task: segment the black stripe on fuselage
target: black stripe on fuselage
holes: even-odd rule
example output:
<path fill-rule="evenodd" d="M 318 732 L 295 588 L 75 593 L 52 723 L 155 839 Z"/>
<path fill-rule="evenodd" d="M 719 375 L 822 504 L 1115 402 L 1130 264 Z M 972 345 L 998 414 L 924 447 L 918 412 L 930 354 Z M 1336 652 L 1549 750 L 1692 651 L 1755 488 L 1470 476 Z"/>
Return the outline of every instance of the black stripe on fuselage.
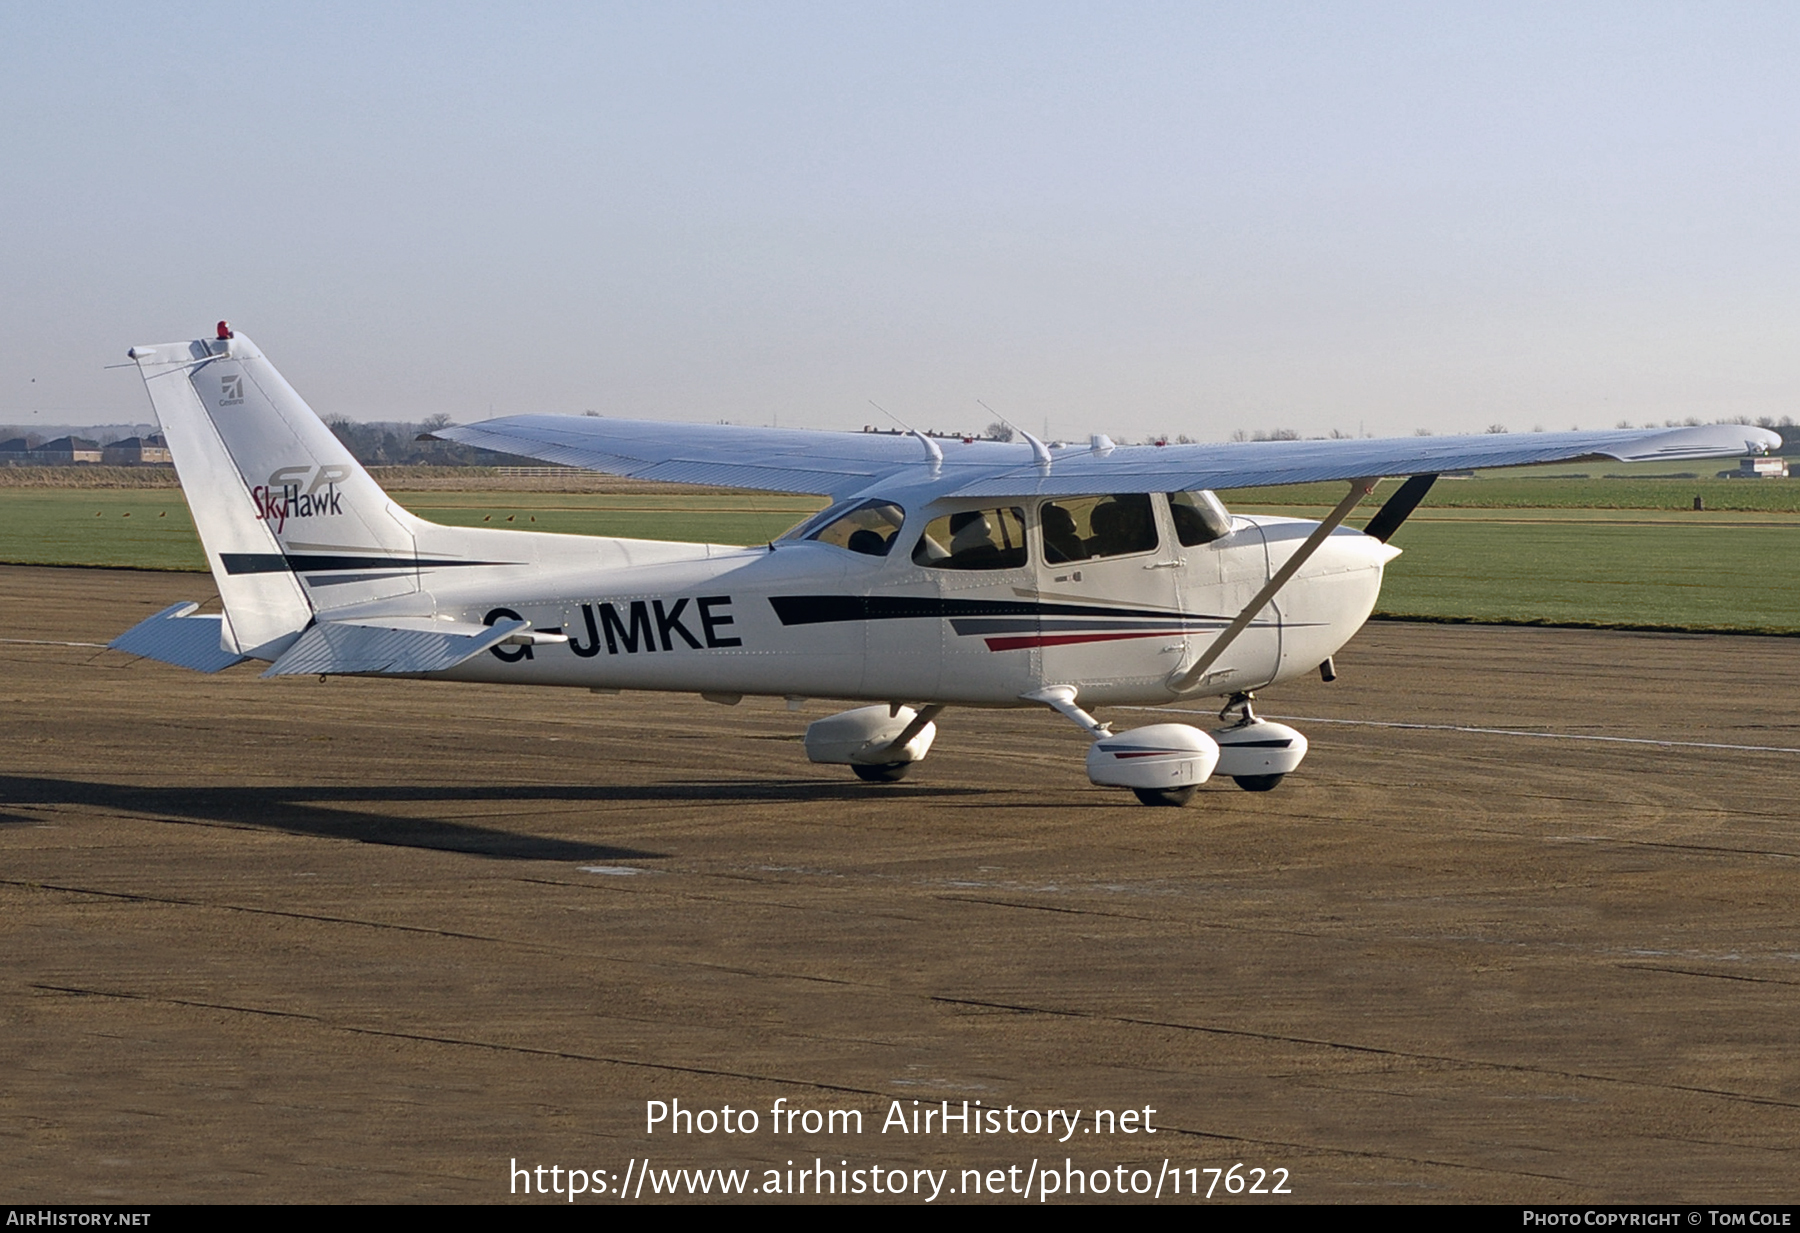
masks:
<path fill-rule="evenodd" d="M 359 570 L 392 570 L 512 564 L 507 562 L 397 557 L 312 554 L 247 553 L 221 553 L 221 561 L 228 575 L 293 572 L 306 574 Z"/>

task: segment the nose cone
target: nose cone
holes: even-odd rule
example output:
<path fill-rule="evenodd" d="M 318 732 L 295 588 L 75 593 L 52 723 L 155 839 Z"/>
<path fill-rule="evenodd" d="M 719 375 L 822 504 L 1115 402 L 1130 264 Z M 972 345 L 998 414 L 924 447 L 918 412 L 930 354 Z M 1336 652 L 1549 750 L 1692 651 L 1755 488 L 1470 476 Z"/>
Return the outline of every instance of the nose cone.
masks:
<path fill-rule="evenodd" d="M 1320 548 L 1316 565 L 1323 572 L 1351 571 L 1373 569 L 1378 570 L 1400 554 L 1399 548 L 1356 530 L 1340 527 Z"/>

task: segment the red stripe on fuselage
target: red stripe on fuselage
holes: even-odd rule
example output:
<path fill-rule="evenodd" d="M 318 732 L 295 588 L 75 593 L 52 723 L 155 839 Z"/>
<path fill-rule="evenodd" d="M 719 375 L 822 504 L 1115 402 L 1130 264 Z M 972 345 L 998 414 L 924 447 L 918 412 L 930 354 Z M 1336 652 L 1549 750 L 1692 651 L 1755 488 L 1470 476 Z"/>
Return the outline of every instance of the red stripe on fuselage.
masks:
<path fill-rule="evenodd" d="M 998 651 L 1155 637 L 1182 636 L 1183 631 L 1173 630 L 1151 629 L 1097 633 L 991 637 L 985 640 L 990 651 Z"/>

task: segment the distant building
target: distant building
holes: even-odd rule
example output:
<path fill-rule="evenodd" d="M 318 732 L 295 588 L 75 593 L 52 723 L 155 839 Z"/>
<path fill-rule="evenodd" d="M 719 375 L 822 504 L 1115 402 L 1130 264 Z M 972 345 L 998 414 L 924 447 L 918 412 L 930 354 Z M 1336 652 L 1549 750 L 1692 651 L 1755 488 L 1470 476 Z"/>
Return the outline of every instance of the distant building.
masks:
<path fill-rule="evenodd" d="M 166 441 L 160 434 L 143 437 L 131 437 L 105 446 L 102 451 L 102 460 L 109 465 L 171 464 L 172 460 Z"/>
<path fill-rule="evenodd" d="M 59 438 L 31 448 L 23 437 L 0 444 L 0 463 L 12 463 L 16 465 L 50 465 L 97 464 L 102 461 L 102 449 L 97 441 L 72 436 Z"/>
<path fill-rule="evenodd" d="M 1787 478 L 1789 474 L 1788 462 L 1784 457 L 1776 455 L 1746 457 L 1741 459 L 1738 471 L 1725 473 L 1738 478 Z"/>

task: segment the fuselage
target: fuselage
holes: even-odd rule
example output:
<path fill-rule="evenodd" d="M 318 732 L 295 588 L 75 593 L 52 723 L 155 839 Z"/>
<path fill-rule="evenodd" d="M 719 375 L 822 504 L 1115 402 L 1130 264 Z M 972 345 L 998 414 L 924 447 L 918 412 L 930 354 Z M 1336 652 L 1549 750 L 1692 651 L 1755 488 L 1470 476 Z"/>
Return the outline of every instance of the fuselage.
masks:
<path fill-rule="evenodd" d="M 844 502 L 769 545 L 745 548 L 417 526 L 418 589 L 328 611 L 321 617 L 409 611 L 472 624 L 516 617 L 568 641 L 498 647 L 437 676 L 458 680 L 613 689 L 692 691 L 719 698 L 767 695 L 973 706 L 1014 706 L 1046 685 L 1073 685 L 1085 705 L 1144 705 L 1251 690 L 1312 670 L 1351 637 L 1372 611 L 1391 548 L 1358 532 L 1339 529 L 1201 679 L 1178 692 L 1172 685 L 1317 525 L 1297 519 L 1230 516 L 1225 534 L 1194 544 L 1165 493 L 1068 500 L 922 501 L 912 510 L 902 492 L 891 501 Z M 852 549 L 842 528 L 876 504 L 892 529 L 878 552 L 866 538 Z M 1105 526 L 1099 505 L 1130 505 L 1139 522 L 1122 540 Z M 1064 535 L 1067 508 L 1073 508 L 1091 535 Z M 308 586 L 315 603 L 332 599 L 329 587 Z M 980 547 L 961 546 L 979 520 Z"/>

